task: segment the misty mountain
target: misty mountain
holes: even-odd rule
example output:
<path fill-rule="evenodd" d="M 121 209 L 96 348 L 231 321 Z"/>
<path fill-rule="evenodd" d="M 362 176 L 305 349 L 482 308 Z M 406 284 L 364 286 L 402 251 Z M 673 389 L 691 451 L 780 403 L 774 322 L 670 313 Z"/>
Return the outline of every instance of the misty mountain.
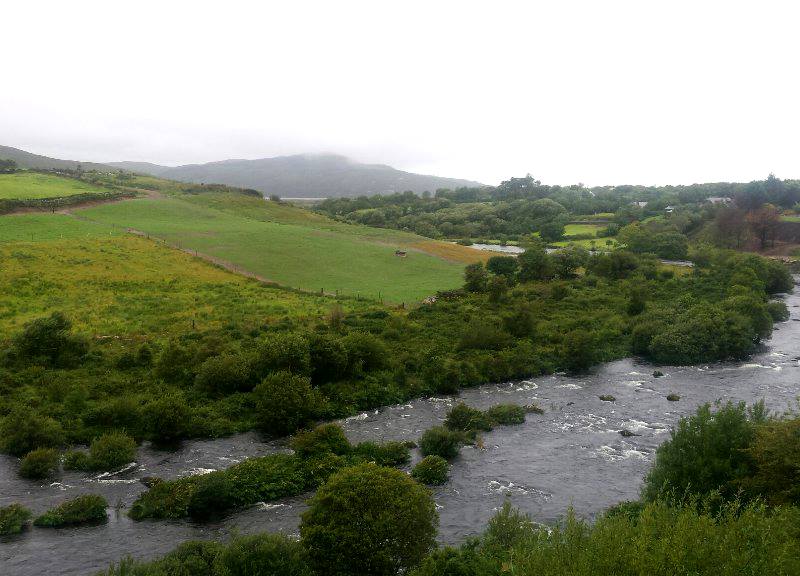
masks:
<path fill-rule="evenodd" d="M 108 171 L 113 169 L 108 165 L 70 160 L 66 160 L 56 159 L 31 153 L 12 147 L 0 145 L 0 159 L 10 159 L 15 161 L 19 167 L 23 168 L 46 169 L 66 169 L 75 170 L 79 164 L 83 170 L 91 170 Z"/>
<path fill-rule="evenodd" d="M 411 190 L 417 193 L 439 189 L 482 185 L 473 181 L 409 173 L 385 165 L 357 163 L 342 156 L 330 154 L 314 155 L 297 155 L 251 160 L 228 160 L 208 163 L 169 167 L 145 163 L 121 162 L 108 164 L 114 167 L 185 182 L 228 185 L 259 190 L 266 195 L 276 194 L 282 197 L 302 197 L 306 198 L 354 196 L 381 194 Z"/>

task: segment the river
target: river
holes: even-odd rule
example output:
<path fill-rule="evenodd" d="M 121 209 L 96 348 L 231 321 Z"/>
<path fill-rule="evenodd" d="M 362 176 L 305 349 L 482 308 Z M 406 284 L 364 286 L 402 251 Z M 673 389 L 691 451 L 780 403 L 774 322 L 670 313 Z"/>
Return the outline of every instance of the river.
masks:
<path fill-rule="evenodd" d="M 443 397 L 422 399 L 345 419 L 343 424 L 351 440 L 417 440 L 424 430 L 441 422 L 455 401 L 483 408 L 499 403 L 538 403 L 546 412 L 542 415 L 529 414 L 524 425 L 500 427 L 484 435 L 484 449 L 466 447 L 452 465 L 450 482 L 434 490 L 440 521 L 439 539 L 445 543 L 456 543 L 480 531 L 506 498 L 538 522 L 557 521 L 571 505 L 579 515 L 589 519 L 616 502 L 636 498 L 657 446 L 669 437 L 669 428 L 702 403 L 728 399 L 751 402 L 764 398 L 769 408 L 782 411 L 792 407 L 800 389 L 800 295 L 786 297 L 792 319 L 777 325 L 771 340 L 750 361 L 694 367 L 658 367 L 665 375 L 659 379 L 652 376 L 655 366 L 630 359 L 607 363 L 582 378 L 556 375 L 465 390 L 457 398 Z M 19 501 L 38 514 L 65 499 L 85 493 L 102 493 L 112 506 L 106 525 L 60 529 L 32 528 L 22 534 L 0 541 L 0 574 L 14 576 L 91 574 L 128 554 L 138 558 L 151 558 L 164 554 L 186 539 L 228 538 L 232 532 L 282 531 L 295 535 L 309 494 L 273 503 L 256 505 L 217 524 L 197 525 L 187 521 L 130 521 L 124 513 L 144 487 L 139 479 L 148 476 L 170 478 L 224 468 L 245 458 L 286 450 L 280 442 L 262 442 L 254 432 L 216 440 L 186 442 L 175 452 L 160 452 L 147 445 L 140 448 L 137 465 L 114 476 L 65 473 L 58 482 L 44 483 L 21 479 L 16 473 L 17 459 L 0 455 L 0 506 Z M 612 394 L 617 401 L 604 403 L 598 396 Z M 676 403 L 665 399 L 671 392 L 681 396 Z M 619 434 L 623 428 L 637 434 L 626 438 Z"/>

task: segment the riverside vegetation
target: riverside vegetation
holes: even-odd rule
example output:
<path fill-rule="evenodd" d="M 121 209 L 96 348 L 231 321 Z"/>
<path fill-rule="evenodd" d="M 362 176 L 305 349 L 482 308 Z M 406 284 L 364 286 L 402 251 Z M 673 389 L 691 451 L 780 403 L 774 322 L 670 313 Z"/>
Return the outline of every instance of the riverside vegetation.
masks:
<path fill-rule="evenodd" d="M 791 575 L 800 570 L 800 494 L 796 490 L 800 469 L 797 414 L 770 415 L 760 406 L 728 405 L 700 407 L 695 415 L 682 419 L 667 442 L 662 445 L 644 487 L 642 501 L 618 504 L 589 525 L 569 511 L 562 522 L 554 526 L 541 526 L 513 510 L 508 503 L 492 518 L 483 534 L 457 547 L 436 548 L 433 539 L 438 521 L 430 494 L 402 473 L 367 463 L 344 469 L 331 476 L 314 497 L 302 519 L 299 542 L 272 533 L 235 538 L 229 543 L 187 542 L 163 558 L 149 563 L 125 559 L 104 573 L 108 576 L 163 576 L 183 574 L 218 576 L 232 574 L 318 575 L 363 574 L 389 576 L 406 573 L 416 576 L 491 576 L 505 574 L 568 576 L 611 574 L 630 576 L 688 574 L 704 575 Z M 474 422 L 478 415 L 460 407 L 450 422 Z"/>
<path fill-rule="evenodd" d="M 270 435 L 287 435 L 318 420 L 330 419 L 432 393 L 452 393 L 463 387 L 563 370 L 582 371 L 597 363 L 636 353 L 662 363 L 682 364 L 745 357 L 771 330 L 773 319 L 785 317 L 785 305 L 767 302 L 770 294 L 791 290 L 792 280 L 781 264 L 755 256 L 723 251 L 713 252 L 688 275 L 677 276 L 654 261 L 622 251 L 591 257 L 574 248 L 551 256 L 533 247 L 514 262 L 515 267 L 468 265 L 464 290 L 440 292 L 435 301 L 409 310 L 344 299 L 339 302 L 255 285 L 162 249 L 148 247 L 144 254 L 166 259 L 149 261 L 146 266 L 177 265 L 207 273 L 214 283 L 197 285 L 187 280 L 131 284 L 131 309 L 111 302 L 102 318 L 82 317 L 83 307 L 71 308 L 82 326 L 100 325 L 115 328 L 119 336 L 97 339 L 74 327 L 71 319 L 58 311 L 32 320 L 4 341 L 0 374 L 1 450 L 21 457 L 32 451 L 90 442 L 106 433 L 123 430 L 137 441 L 171 442 L 189 437 L 210 437 L 256 428 Z M 205 313 L 182 330 L 167 325 L 173 308 L 182 315 L 187 303 Z M 9 250 L 5 256 L 28 271 L 48 264 L 26 248 L 27 257 Z M 64 285 L 40 280 L 28 290 L 43 297 Z M 120 247 L 99 245 L 106 259 L 122 258 Z M 122 332 L 128 317 L 142 310 L 135 332 Z M 4 280 L 19 289 L 30 281 L 12 273 Z M 170 295 L 158 311 L 146 308 L 168 290 Z M 134 292 L 152 289 L 145 302 L 133 303 Z M 136 250 L 124 254 L 129 266 L 135 265 Z M 84 287 L 90 293 L 98 290 L 94 281 Z M 136 249 L 144 240 L 131 239 L 130 247 Z M 263 316 L 276 308 L 280 315 Z M 109 296 L 100 292 L 98 302 Z"/>
<path fill-rule="evenodd" d="M 455 393 L 462 387 L 565 370 L 579 373 L 598 363 L 636 353 L 659 363 L 684 364 L 746 357 L 786 314 L 785 306 L 769 297 L 792 289 L 792 278 L 780 263 L 751 255 L 699 246 L 691 248 L 692 271 L 661 264 L 632 232 L 620 250 L 594 255 L 575 245 L 551 255 L 532 237 L 520 258 L 497 257 L 466 266 L 463 288 L 433 283 L 441 290 L 418 306 L 392 306 L 362 299 L 311 294 L 244 279 L 154 242 L 125 235 L 119 227 L 136 223 L 168 234 L 180 227 L 182 238 L 226 231 L 191 228 L 191 217 L 158 229 L 185 206 L 199 206 L 210 220 L 229 210 L 256 223 L 266 219 L 262 200 L 225 190 L 190 193 L 184 188 L 167 199 L 173 208 L 146 222 L 145 200 L 88 210 L 82 220 L 54 214 L 4 216 L 1 238 L 0 393 L 0 450 L 24 458 L 19 471 L 35 477 L 58 475 L 60 450 L 70 445 L 90 444 L 89 453 L 72 450 L 62 457 L 65 468 L 110 469 L 135 460 L 135 443 L 145 440 L 168 445 L 186 438 L 213 437 L 256 428 L 270 436 L 285 436 L 327 420 L 423 395 Z M 407 463 L 410 448 L 399 443 L 350 445 L 336 426 L 325 425 L 294 435 L 293 453 L 248 460 L 221 472 L 154 484 L 131 508 L 133 518 L 192 518 L 205 521 L 240 507 L 321 486 L 313 536 L 299 544 L 269 536 L 239 539 L 230 545 L 189 544 L 159 564 L 141 565 L 127 561 L 118 568 L 128 574 L 182 573 L 191 562 L 195 573 L 234 574 L 255 555 L 286 573 L 309 574 L 330 563 L 332 573 L 390 574 L 415 568 L 422 574 L 446 574 L 451 563 L 460 573 L 491 574 L 558 540 L 506 510 L 478 541 L 424 558 L 432 546 L 435 523 L 421 485 L 390 467 Z M 797 514 L 785 501 L 763 503 L 765 479 L 757 474 L 771 462 L 784 493 L 792 493 L 783 449 L 735 468 L 729 489 L 748 490 L 745 504 L 716 505 L 704 491 L 692 507 L 677 503 L 661 489 L 684 487 L 661 468 L 670 457 L 660 455 L 653 474 L 657 497 L 607 516 L 591 527 L 574 519 L 564 526 L 565 540 L 550 551 L 551 573 L 585 573 L 592 562 L 576 548 L 562 556 L 565 545 L 602 550 L 610 561 L 633 562 L 633 558 L 609 551 L 613 531 L 632 536 L 640 525 L 667 532 L 678 522 L 714 533 L 717 544 L 755 527 L 779 536 L 760 541 L 751 566 L 763 569 L 796 561 L 786 543 L 796 544 L 796 533 L 788 531 Z M 386 551 L 352 540 L 359 560 L 330 559 L 324 542 L 347 537 L 353 520 L 329 514 L 337 493 L 374 482 L 398 498 L 375 503 L 375 533 L 387 537 L 399 521 L 386 506 L 412 501 L 417 514 L 403 525 L 419 539 Z M 460 446 L 495 425 L 518 423 L 526 410 L 508 405 L 482 413 L 458 406 L 443 427 L 428 431 L 419 442 L 426 459 L 413 476 L 432 485 L 442 481 Z M 44 525 L 60 525 L 105 517 L 105 503 L 89 499 L 47 512 Z M 793 437 L 771 419 L 752 418 L 752 440 L 736 447 L 757 450 L 759 433 L 792 447 Z M 9 507 L 0 510 L 0 519 L 13 533 L 28 522 L 24 510 Z M 342 231 L 344 225 L 308 216 L 317 232 Z M 492 531 L 513 526 L 505 545 L 491 549 Z M 727 566 L 709 547 L 701 562 Z M 275 204 L 282 218 L 299 217 L 299 210 Z M 668 551 L 661 550 L 650 556 L 655 566 Z M 654 546 L 658 539 L 645 536 L 641 546 Z M 663 244 L 685 246 L 679 237 Z"/>

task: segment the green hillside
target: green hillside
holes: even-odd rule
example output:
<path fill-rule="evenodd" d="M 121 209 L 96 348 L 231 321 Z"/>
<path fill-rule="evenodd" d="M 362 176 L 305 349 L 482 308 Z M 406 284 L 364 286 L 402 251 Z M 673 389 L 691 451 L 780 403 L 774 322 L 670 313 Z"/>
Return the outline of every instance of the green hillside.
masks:
<path fill-rule="evenodd" d="M 384 299 L 393 302 L 407 302 L 421 299 L 442 289 L 454 288 L 461 284 L 464 262 L 482 260 L 484 255 L 469 249 L 433 242 L 411 234 L 339 223 L 298 208 L 235 194 L 208 193 L 195 195 L 175 194 L 157 199 L 141 199 L 89 208 L 78 212 L 81 218 L 121 228 L 131 228 L 156 237 L 180 248 L 198 251 L 280 284 L 307 290 Z M 406 250 L 407 257 L 396 257 L 395 250 Z"/>
<path fill-rule="evenodd" d="M 0 200 L 6 199 L 11 200 L 30 200 L 52 198 L 60 198 L 84 194 L 96 193 L 105 194 L 108 190 L 80 180 L 53 175 L 31 172 L 19 172 L 11 174 L 0 174 Z"/>

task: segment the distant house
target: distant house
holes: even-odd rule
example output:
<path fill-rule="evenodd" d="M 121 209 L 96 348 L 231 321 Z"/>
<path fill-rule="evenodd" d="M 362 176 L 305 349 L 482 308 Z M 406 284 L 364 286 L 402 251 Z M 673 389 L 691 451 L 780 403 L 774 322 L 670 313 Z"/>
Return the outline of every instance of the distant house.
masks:
<path fill-rule="evenodd" d="M 733 202 L 732 198 L 728 197 L 710 197 L 706 199 L 706 202 L 715 205 L 720 204 L 727 205 Z"/>
<path fill-rule="evenodd" d="M 674 212 L 675 208 L 675 207 L 670 205 L 665 207 L 664 210 L 667 214 L 670 214 Z"/>
<path fill-rule="evenodd" d="M 402 250 L 396 250 L 395 252 L 395 256 L 401 257 L 404 258 L 407 256 L 407 252 Z"/>
<path fill-rule="evenodd" d="M 636 206 L 640 208 L 643 208 L 647 206 L 648 202 L 646 201 L 634 201 L 630 203 L 632 204 L 630 205 Z"/>

